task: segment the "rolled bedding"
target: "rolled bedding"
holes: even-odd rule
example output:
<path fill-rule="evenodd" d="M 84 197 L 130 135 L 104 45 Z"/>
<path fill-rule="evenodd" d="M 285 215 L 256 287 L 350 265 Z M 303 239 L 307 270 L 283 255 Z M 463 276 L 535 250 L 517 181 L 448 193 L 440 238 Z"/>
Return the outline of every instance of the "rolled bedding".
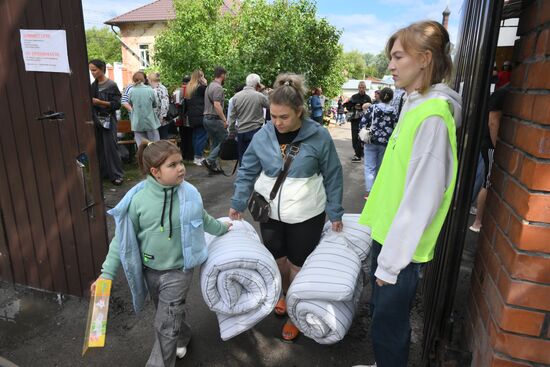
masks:
<path fill-rule="evenodd" d="M 333 344 L 343 339 L 351 326 L 363 288 L 363 276 L 362 267 L 366 262 L 371 246 L 370 229 L 357 223 L 359 215 L 343 215 L 344 229 L 341 233 L 334 233 L 328 223 L 319 244 L 306 260 L 302 268 L 293 281 L 286 295 L 287 309 L 288 314 L 293 322 L 303 334 L 321 344 Z"/>
<path fill-rule="evenodd" d="M 255 230 L 247 221 L 233 221 L 233 227 L 228 233 L 220 237 L 205 235 L 209 254 L 208 258 L 201 267 L 200 277 L 201 289 L 203 297 L 210 310 L 215 312 L 219 323 L 221 339 L 225 341 L 251 328 L 272 312 L 281 292 L 281 278 L 274 258 L 261 242 Z M 219 220 L 230 221 L 227 217 Z"/>
<path fill-rule="evenodd" d="M 344 214 L 342 219 L 343 225 L 343 231 L 338 233 L 332 231 L 331 226 L 331 222 L 327 221 L 323 229 L 323 233 L 321 241 L 326 243 L 330 242 L 343 245 L 353 250 L 358 256 L 362 263 L 366 263 L 368 257 L 372 246 L 371 228 L 358 223 L 360 214 Z"/>

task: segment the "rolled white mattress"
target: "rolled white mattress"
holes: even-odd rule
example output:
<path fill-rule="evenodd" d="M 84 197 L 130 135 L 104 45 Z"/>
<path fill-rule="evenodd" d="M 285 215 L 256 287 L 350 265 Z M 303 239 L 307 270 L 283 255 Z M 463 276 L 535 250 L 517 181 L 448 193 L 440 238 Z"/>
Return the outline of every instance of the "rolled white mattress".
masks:
<path fill-rule="evenodd" d="M 233 221 L 233 227 L 227 234 L 217 237 L 206 234 L 209 257 L 201 267 L 200 278 L 202 295 L 209 309 L 215 312 L 219 323 L 221 339 L 225 341 L 251 328 L 272 312 L 281 292 L 281 278 L 274 258 L 261 242 L 259 236 L 251 225 L 244 221 Z M 229 221 L 228 217 L 219 219 Z"/>
<path fill-rule="evenodd" d="M 347 214 L 343 217 L 344 227 L 343 231 L 339 233 L 332 232 L 330 222 L 326 224 L 320 243 L 306 260 L 302 268 L 295 278 L 286 296 L 288 316 L 303 334 L 321 344 L 332 344 L 342 340 L 347 333 L 352 324 L 363 287 L 363 278 L 362 267 L 366 262 L 371 247 L 370 228 L 357 224 L 359 215 Z"/>

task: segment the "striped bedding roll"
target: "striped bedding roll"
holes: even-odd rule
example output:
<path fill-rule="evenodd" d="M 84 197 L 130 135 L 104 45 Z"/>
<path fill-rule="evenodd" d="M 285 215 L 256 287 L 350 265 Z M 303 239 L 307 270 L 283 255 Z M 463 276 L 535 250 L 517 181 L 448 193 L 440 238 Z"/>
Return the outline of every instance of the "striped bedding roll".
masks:
<path fill-rule="evenodd" d="M 320 344 L 333 344 L 343 339 L 351 326 L 363 288 L 363 268 L 371 248 L 370 229 L 356 223 L 359 215 L 348 214 L 343 217 L 344 229 L 342 233 L 333 233 L 328 222 L 318 246 L 306 260 L 301 270 L 295 278 L 286 295 L 287 309 L 290 318 L 303 334 L 313 339 Z"/>
<path fill-rule="evenodd" d="M 342 219 L 343 225 L 343 230 L 339 233 L 333 232 L 331 229 L 331 222 L 328 220 L 323 229 L 323 233 L 321 242 L 332 242 L 344 245 L 353 250 L 359 257 L 362 263 L 366 262 L 372 246 L 371 228 L 358 223 L 360 214 L 344 214 Z"/>
<path fill-rule="evenodd" d="M 228 233 L 220 237 L 216 237 L 205 234 L 209 255 L 206 261 L 201 267 L 200 279 L 202 295 L 209 309 L 215 312 L 219 323 L 221 339 L 225 341 L 251 328 L 272 312 L 281 292 L 281 278 L 274 258 L 262 244 L 257 233 L 251 225 L 245 221 L 233 221 L 233 227 Z M 219 219 L 229 221 L 228 217 Z"/>

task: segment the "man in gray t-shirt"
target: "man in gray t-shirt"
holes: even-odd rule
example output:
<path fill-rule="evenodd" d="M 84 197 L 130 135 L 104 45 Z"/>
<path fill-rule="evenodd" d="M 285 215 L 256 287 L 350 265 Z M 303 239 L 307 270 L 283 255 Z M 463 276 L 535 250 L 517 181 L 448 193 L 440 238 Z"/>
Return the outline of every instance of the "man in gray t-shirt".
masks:
<path fill-rule="evenodd" d="M 222 86 L 226 77 L 226 70 L 222 67 L 216 67 L 214 74 L 214 79 L 208 86 L 205 92 L 204 103 L 204 127 L 208 134 L 211 141 L 211 148 L 210 153 L 206 159 L 201 163 L 212 172 L 217 173 L 222 172 L 216 162 L 219 152 L 221 144 L 227 135 L 227 120 L 223 112 L 224 102 L 224 92 Z"/>

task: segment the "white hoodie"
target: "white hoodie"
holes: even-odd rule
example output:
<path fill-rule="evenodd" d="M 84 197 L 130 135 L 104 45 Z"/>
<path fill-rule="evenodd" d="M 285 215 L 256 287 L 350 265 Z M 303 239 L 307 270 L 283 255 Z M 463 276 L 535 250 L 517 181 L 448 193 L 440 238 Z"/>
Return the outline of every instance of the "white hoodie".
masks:
<path fill-rule="evenodd" d="M 407 171 L 404 194 L 397 212 L 388 232 L 378 259 L 378 266 L 375 272 L 375 277 L 391 284 L 395 284 L 400 271 L 410 263 L 423 233 L 432 221 L 440 206 L 446 189 L 451 183 L 453 176 L 453 156 L 446 126 L 442 118 L 438 116 L 432 116 L 425 120 L 417 130 Z M 398 129 L 407 111 L 432 98 L 440 98 L 448 101 L 457 129 L 460 127 L 462 112 L 460 95 L 444 84 L 436 84 L 424 94 L 417 92 L 404 96 L 404 102 L 399 121 L 396 127 Z"/>

